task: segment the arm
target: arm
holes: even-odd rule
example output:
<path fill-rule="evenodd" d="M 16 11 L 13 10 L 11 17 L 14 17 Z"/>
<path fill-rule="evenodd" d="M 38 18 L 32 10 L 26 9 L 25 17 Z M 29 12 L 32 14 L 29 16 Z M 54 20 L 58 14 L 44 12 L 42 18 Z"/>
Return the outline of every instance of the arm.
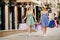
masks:
<path fill-rule="evenodd" d="M 27 13 L 26 11 L 26 15 L 22 21 L 24 21 L 27 17 Z"/>
<path fill-rule="evenodd" d="M 40 22 L 38 23 L 41 23 L 42 15 L 42 11 L 40 14 Z"/>
<path fill-rule="evenodd" d="M 46 14 L 49 19 L 48 15 L 48 11 L 47 10 Z"/>
<path fill-rule="evenodd" d="M 36 17 L 33 13 L 33 16 L 35 20 L 35 22 L 36 20 L 37 22 Z"/>
<path fill-rule="evenodd" d="M 48 10 L 46 13 L 46 14 L 48 18 Z"/>
<path fill-rule="evenodd" d="M 31 11 L 36 22 L 36 16 L 34 14 L 33 10 L 31 8 Z"/>

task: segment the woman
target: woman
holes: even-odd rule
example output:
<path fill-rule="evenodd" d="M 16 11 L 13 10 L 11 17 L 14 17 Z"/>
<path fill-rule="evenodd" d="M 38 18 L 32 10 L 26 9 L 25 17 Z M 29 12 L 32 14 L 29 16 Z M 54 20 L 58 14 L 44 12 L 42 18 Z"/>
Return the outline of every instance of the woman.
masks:
<path fill-rule="evenodd" d="M 54 26 L 56 29 L 57 25 L 57 16 L 54 12 Z"/>
<path fill-rule="evenodd" d="M 28 9 L 26 13 L 26 17 L 23 19 L 23 22 L 26 19 L 26 23 L 29 27 L 28 27 L 28 31 L 30 36 L 31 35 L 31 28 L 35 24 L 33 17 L 35 18 L 36 21 L 36 17 L 34 16 L 33 11 L 31 6 Z M 27 19 L 26 18 L 27 18 Z"/>
<path fill-rule="evenodd" d="M 47 13 L 46 8 L 44 5 L 42 8 L 41 14 L 41 18 L 40 16 L 41 20 L 40 21 L 41 23 L 43 34 L 44 37 L 46 33 L 46 28 L 48 25 L 48 13 L 47 15 L 48 11 Z"/>

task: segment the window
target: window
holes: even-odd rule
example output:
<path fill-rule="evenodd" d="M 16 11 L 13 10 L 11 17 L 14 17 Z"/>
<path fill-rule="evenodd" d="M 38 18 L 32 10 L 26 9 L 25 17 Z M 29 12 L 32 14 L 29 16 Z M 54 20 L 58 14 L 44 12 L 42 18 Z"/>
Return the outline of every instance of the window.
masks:
<path fill-rule="evenodd" d="M 1 6 L 0 8 L 0 26 L 1 24 Z"/>

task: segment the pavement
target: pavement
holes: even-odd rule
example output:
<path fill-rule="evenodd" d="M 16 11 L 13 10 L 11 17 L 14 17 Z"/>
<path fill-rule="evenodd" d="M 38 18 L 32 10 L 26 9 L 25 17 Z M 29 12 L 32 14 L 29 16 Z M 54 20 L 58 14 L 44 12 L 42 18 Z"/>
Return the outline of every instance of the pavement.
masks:
<path fill-rule="evenodd" d="M 47 28 L 46 36 L 45 37 L 42 35 L 42 31 L 40 30 L 36 32 L 32 32 L 30 37 L 28 34 L 28 32 L 24 33 L 21 33 L 8 36 L 4 37 L 0 37 L 0 40 L 60 40 L 60 28 Z"/>

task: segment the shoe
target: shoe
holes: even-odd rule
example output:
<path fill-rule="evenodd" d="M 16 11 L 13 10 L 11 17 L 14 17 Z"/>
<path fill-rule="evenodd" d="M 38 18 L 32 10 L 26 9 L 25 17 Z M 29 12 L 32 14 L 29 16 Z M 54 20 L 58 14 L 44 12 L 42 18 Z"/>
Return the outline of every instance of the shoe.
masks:
<path fill-rule="evenodd" d="M 42 35 L 45 37 L 46 35 L 47 34 Z"/>
<path fill-rule="evenodd" d="M 29 35 L 30 36 L 31 36 L 30 32 Z"/>

